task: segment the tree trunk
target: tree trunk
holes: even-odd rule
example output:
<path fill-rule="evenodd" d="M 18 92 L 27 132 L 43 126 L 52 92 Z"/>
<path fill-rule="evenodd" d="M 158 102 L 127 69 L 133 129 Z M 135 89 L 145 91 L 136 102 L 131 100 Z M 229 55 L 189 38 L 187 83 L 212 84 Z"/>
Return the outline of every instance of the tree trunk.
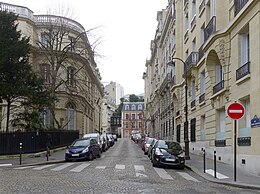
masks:
<path fill-rule="evenodd" d="M 10 112 L 11 103 L 9 99 L 7 101 L 7 114 L 6 127 L 6 132 L 9 132 L 9 126 Z"/>

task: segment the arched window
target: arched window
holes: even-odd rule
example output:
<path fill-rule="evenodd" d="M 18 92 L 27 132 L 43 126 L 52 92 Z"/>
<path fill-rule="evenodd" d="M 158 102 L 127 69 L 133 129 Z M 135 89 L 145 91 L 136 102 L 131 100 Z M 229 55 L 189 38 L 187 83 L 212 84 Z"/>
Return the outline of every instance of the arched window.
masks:
<path fill-rule="evenodd" d="M 76 130 L 76 109 L 75 111 L 76 107 L 75 104 L 71 102 L 68 102 L 66 106 L 66 124 L 67 124 L 66 128 L 69 130 Z"/>
<path fill-rule="evenodd" d="M 43 78 L 46 83 L 50 83 L 50 65 L 48 64 L 41 64 L 40 67 L 40 74 L 42 78 Z"/>
<path fill-rule="evenodd" d="M 76 71 L 74 67 L 70 66 L 67 68 L 67 80 L 69 81 L 66 83 L 70 86 L 75 86 L 75 73 Z"/>
<path fill-rule="evenodd" d="M 136 106 L 134 105 L 132 105 L 131 108 L 131 110 L 136 110 Z"/>

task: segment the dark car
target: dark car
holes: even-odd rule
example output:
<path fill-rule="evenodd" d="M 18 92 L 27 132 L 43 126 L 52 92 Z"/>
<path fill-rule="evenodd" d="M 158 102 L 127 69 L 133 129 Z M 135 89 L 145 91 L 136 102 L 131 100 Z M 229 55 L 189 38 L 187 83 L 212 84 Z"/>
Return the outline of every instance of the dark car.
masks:
<path fill-rule="evenodd" d="M 108 148 L 108 141 L 107 143 L 108 140 L 106 136 L 105 135 L 101 135 L 100 138 L 101 142 L 100 140 L 102 147 L 102 151 L 105 152 Z"/>
<path fill-rule="evenodd" d="M 158 141 L 158 140 L 154 138 L 151 142 L 148 148 L 147 154 L 149 159 L 151 160 L 152 158 L 152 152 L 154 148 L 155 143 Z"/>
<path fill-rule="evenodd" d="M 185 163 L 184 153 L 182 148 L 180 144 L 177 142 L 166 140 L 158 140 L 155 144 L 152 153 L 152 160 L 153 166 L 162 166 L 166 165 L 173 166 L 177 167 L 181 169 L 184 169 Z"/>
<path fill-rule="evenodd" d="M 95 139 L 88 138 L 84 138 L 82 139 L 78 139 L 73 142 L 68 148 L 65 154 L 65 160 L 67 161 L 86 160 L 91 160 L 95 157 L 100 157 L 101 155 L 101 150 L 99 145 Z"/>

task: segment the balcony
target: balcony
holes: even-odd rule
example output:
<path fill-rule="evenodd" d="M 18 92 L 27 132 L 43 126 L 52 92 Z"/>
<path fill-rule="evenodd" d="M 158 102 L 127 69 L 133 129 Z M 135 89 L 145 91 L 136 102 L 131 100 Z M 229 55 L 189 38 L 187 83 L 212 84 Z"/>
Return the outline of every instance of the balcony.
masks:
<path fill-rule="evenodd" d="M 249 74 L 250 74 L 250 62 L 247 62 L 247 63 L 243 65 L 243 66 L 236 70 L 236 80 L 238 80 Z"/>
<path fill-rule="evenodd" d="M 200 95 L 199 98 L 199 103 L 201 103 L 205 101 L 205 93 L 204 93 Z"/>
<path fill-rule="evenodd" d="M 221 81 L 213 87 L 213 94 L 215 94 L 223 89 L 224 89 L 224 80 Z"/>
<path fill-rule="evenodd" d="M 167 84 L 174 85 L 175 83 L 175 76 L 171 76 L 173 75 L 171 73 L 167 73 L 167 74 L 162 83 L 160 89 L 160 91 L 162 91 L 169 85 Z"/>
<path fill-rule="evenodd" d="M 188 57 L 185 62 L 186 66 L 187 69 L 185 70 L 189 71 L 189 70 L 192 66 L 196 66 L 198 61 L 198 52 L 192 52 Z"/>
<path fill-rule="evenodd" d="M 200 61 L 204 56 L 204 52 L 203 48 L 204 44 L 203 43 L 199 49 L 198 54 L 198 61 Z"/>
<path fill-rule="evenodd" d="M 184 35 L 184 43 L 186 43 L 189 37 L 189 29 L 187 29 Z"/>
<path fill-rule="evenodd" d="M 191 103 L 191 109 L 195 107 L 196 103 L 196 100 L 193 100 Z"/>
<path fill-rule="evenodd" d="M 204 37 L 205 43 L 211 35 L 216 31 L 216 16 L 213 16 L 209 22 L 204 30 Z"/>
<path fill-rule="evenodd" d="M 248 1 L 249 0 L 234 0 L 234 16 L 236 16 L 245 5 Z"/>

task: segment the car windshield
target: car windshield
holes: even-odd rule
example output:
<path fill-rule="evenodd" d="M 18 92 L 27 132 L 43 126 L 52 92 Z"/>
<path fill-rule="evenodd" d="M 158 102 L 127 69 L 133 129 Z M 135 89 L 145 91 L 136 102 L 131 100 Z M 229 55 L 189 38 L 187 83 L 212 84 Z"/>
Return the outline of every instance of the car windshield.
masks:
<path fill-rule="evenodd" d="M 182 148 L 179 143 L 171 141 L 159 141 L 158 144 L 158 148 L 167 150 L 170 153 L 177 153 L 177 154 L 181 152 L 182 150 Z"/>
<path fill-rule="evenodd" d="M 152 143 L 154 139 L 153 138 L 149 138 L 147 141 L 147 144 L 151 144 Z"/>
<path fill-rule="evenodd" d="M 78 140 L 74 141 L 72 145 L 70 146 L 73 147 L 85 147 L 90 145 L 90 139 L 81 139 L 83 140 Z"/>

